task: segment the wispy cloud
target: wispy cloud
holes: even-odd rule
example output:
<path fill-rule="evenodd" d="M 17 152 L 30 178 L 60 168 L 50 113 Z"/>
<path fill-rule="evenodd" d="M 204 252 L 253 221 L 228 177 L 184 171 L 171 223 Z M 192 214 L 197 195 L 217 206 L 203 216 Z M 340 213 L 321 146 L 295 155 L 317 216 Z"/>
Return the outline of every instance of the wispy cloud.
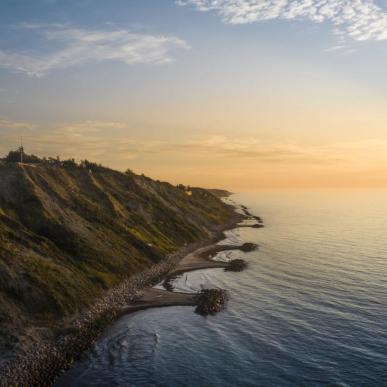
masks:
<path fill-rule="evenodd" d="M 58 125 L 58 129 L 66 133 L 80 134 L 97 133 L 101 133 L 113 130 L 126 129 L 128 128 L 128 124 L 122 122 L 116 121 L 104 121 L 86 120 L 84 121 L 75 122 L 69 123 L 65 123 Z"/>
<path fill-rule="evenodd" d="M 18 121 L 13 121 L 0 117 L 0 157 L 18 146 L 19 137 L 22 133 L 27 152 L 45 156 L 60 154 L 63 158 L 74 157 L 78 159 L 88 158 L 112 166 L 127 167 L 128 162 L 156 169 L 166 160 L 177 160 L 179 167 L 184 168 L 204 160 L 215 165 L 231 165 L 241 168 L 271 168 L 278 171 L 282 168 L 337 168 L 359 170 L 363 168 L 387 167 L 387 141 L 383 139 L 375 139 L 319 145 L 307 145 L 283 141 L 277 142 L 265 140 L 255 137 L 210 135 L 173 142 L 151 138 L 143 137 L 129 123 L 114 121 L 102 121 L 88 120 L 39 126 L 35 124 Z"/>
<path fill-rule="evenodd" d="M 254 137 L 232 137 L 215 135 L 186 141 L 182 143 L 166 144 L 154 144 L 151 152 L 162 153 L 170 153 L 184 155 L 196 155 L 199 159 L 203 156 L 213 160 L 217 158 L 224 161 L 229 161 L 255 166 L 271 165 L 334 165 L 357 166 L 367 164 L 373 165 L 380 162 L 387 165 L 387 159 L 386 155 L 387 145 L 387 140 L 371 139 L 361 141 L 345 142 L 322 145 L 308 145 L 286 142 L 276 142 L 264 140 Z"/>
<path fill-rule="evenodd" d="M 250 23 L 273 19 L 290 20 L 307 20 L 318 23 L 329 22 L 333 25 L 335 33 L 358 41 L 373 40 L 387 40 L 387 13 L 372 0 L 299 0 L 295 1 L 281 0 L 177 0 L 178 5 L 192 5 L 201 11 L 212 11 L 217 12 L 225 23 L 238 24 Z"/>
<path fill-rule="evenodd" d="M 18 121 L 11 120 L 0 116 L 0 131 L 5 130 L 9 130 L 18 129 L 22 130 L 26 129 L 29 130 L 34 128 L 34 125 L 30 123 Z"/>
<path fill-rule="evenodd" d="M 42 39 L 41 44 L 43 50 L 13 51 L 0 50 L 0 66 L 23 72 L 31 76 L 42 76 L 53 69 L 64 68 L 90 62 L 113 61 L 119 61 L 129 65 L 142 64 L 162 64 L 174 61 L 171 52 L 175 49 L 188 47 L 184 41 L 173 36 L 169 36 L 135 33 L 122 29 L 112 29 L 90 30 L 59 24 L 42 25 L 23 23 L 20 28 L 36 34 Z"/>
<path fill-rule="evenodd" d="M 149 140 L 138 138 L 138 131 L 133 130 L 128 123 L 117 121 L 106 121 L 90 120 L 56 123 L 48 125 L 38 125 L 30 123 L 9 120 L 0 117 L 0 158 L 10 150 L 16 148 L 19 143 L 19 136 L 23 135 L 24 144 L 27 153 L 32 153 L 42 156 L 52 156 L 59 155 L 63 158 L 71 158 L 82 159 L 87 158 L 100 161 L 108 165 L 124 163 L 128 160 L 140 159 L 156 152 L 159 154 L 166 151 L 167 142 Z"/>
<path fill-rule="evenodd" d="M 207 154 L 213 157 L 219 157 L 223 159 L 236 160 L 247 162 L 272 163 L 319 163 L 324 162 L 328 163 L 333 160 L 329 155 L 329 150 L 317 147 L 307 147 L 285 142 L 279 143 L 261 140 L 254 137 L 240 137 L 236 138 L 216 135 L 192 141 L 189 141 L 184 144 L 176 144 L 171 146 L 173 149 L 185 152 L 188 150 Z"/>

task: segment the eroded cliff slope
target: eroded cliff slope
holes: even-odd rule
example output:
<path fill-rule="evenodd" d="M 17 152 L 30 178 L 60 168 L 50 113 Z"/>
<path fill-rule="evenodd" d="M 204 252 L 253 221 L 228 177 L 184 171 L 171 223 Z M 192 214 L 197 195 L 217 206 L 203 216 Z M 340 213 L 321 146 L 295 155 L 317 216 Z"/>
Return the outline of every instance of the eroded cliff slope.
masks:
<path fill-rule="evenodd" d="M 222 224 L 233 215 L 233 210 L 209 191 L 197 188 L 189 189 L 181 186 L 177 187 L 129 172 L 123 173 L 100 167 L 69 165 L 29 164 L 6 163 L 0 166 L 0 351 L 13 346 L 21 336 L 32 335 L 42 327 L 55 327 L 62 318 L 71 316 L 95 300 L 101 293 L 129 276 L 163 259 L 166 255 L 187 243 L 206 237 L 217 226 Z"/>

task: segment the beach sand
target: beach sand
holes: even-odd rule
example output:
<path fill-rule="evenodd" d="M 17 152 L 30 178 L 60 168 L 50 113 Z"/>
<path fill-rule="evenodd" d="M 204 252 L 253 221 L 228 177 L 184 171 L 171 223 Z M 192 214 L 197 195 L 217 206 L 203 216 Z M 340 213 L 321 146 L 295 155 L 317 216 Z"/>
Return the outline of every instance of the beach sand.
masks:
<path fill-rule="evenodd" d="M 229 262 L 215 261 L 212 258 L 218 253 L 222 251 L 238 250 L 243 251 L 250 251 L 259 247 L 253 244 L 233 245 L 219 245 L 215 243 L 199 248 L 191 253 L 187 254 L 167 276 L 163 283 L 166 290 L 151 288 L 143 289 L 137 298 L 129 305 L 122 309 L 122 314 L 124 314 L 155 307 L 173 306 L 196 305 L 196 294 L 188 293 L 181 293 L 172 291 L 173 287 L 170 283 L 176 276 L 186 272 L 203 269 L 218 268 L 229 268 Z"/>

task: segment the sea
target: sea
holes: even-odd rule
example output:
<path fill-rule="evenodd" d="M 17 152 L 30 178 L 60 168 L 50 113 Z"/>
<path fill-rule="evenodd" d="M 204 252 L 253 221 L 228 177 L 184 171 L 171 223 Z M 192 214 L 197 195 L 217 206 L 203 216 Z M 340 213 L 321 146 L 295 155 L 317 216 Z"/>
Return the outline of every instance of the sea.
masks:
<path fill-rule="evenodd" d="M 304 190 L 273 191 L 234 193 L 228 200 L 246 206 L 250 212 L 264 219 L 264 228 L 237 228 L 226 233 L 227 241 L 220 242 L 237 244 L 251 241 L 260 245 L 258 250 L 246 253 L 235 251 L 223 253 L 216 259 L 244 258 L 248 263 L 248 268 L 240 273 L 226 272 L 222 269 L 201 270 L 184 274 L 173 281 L 176 291 L 196 292 L 204 288 L 219 287 L 227 290 L 229 300 L 224 310 L 213 316 L 204 317 L 195 313 L 193 307 L 170 307 L 150 309 L 125 316 L 111 326 L 94 346 L 67 372 L 56 383 L 56 387 L 87 386 L 204 386 L 387 386 L 387 190 Z"/>

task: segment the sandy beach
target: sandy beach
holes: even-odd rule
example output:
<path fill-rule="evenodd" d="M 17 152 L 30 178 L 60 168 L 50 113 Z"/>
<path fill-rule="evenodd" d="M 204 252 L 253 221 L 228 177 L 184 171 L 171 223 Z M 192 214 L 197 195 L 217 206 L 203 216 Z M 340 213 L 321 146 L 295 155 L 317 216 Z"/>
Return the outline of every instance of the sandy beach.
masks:
<path fill-rule="evenodd" d="M 126 314 L 149 308 L 155 307 L 174 306 L 186 306 L 195 305 L 195 294 L 190 294 L 177 292 L 173 292 L 154 288 L 148 288 L 141 292 L 141 296 L 135 301 L 133 303 L 122 309 L 122 314 Z"/>
<path fill-rule="evenodd" d="M 222 261 L 214 261 L 213 258 L 216 254 L 222 251 L 238 250 L 246 252 L 254 250 L 258 248 L 256 244 L 247 243 L 240 245 L 219 245 L 215 242 L 207 246 L 201 247 L 183 257 L 179 263 L 167 274 L 163 283 L 165 290 L 153 288 L 147 288 L 141 291 L 139 295 L 135 298 L 131 304 L 122 309 L 122 314 L 132 313 L 139 310 L 143 310 L 148 308 L 170 306 L 195 305 L 195 294 L 187 293 L 183 293 L 172 291 L 173 287 L 170 283 L 177 276 L 186 272 L 203 269 L 220 268 L 228 268 L 231 263 Z"/>
<path fill-rule="evenodd" d="M 207 246 L 200 248 L 186 255 L 168 275 L 166 281 L 168 281 L 181 274 L 186 272 L 203 269 L 218 268 L 228 268 L 230 265 L 230 263 L 225 261 L 216 261 L 212 259 L 220 252 L 225 251 L 237 250 L 246 252 L 254 250 L 258 248 L 258 246 L 253 244 L 233 245 L 224 245 L 212 244 Z"/>

